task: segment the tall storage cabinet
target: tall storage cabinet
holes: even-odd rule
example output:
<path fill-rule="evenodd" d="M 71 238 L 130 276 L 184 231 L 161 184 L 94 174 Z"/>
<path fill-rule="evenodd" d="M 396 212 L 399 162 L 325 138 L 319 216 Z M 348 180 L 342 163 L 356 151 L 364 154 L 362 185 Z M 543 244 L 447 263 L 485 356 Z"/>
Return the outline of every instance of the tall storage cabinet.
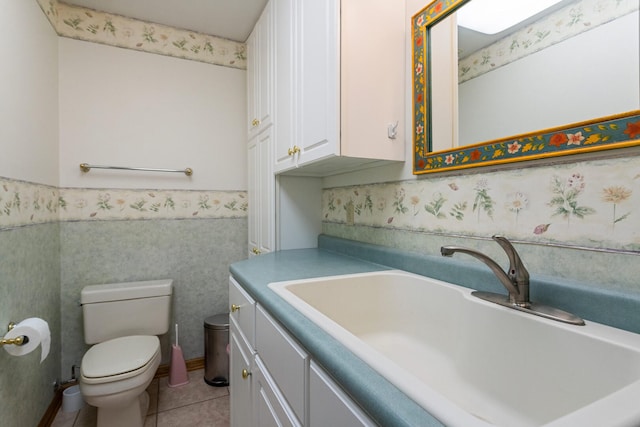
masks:
<path fill-rule="evenodd" d="M 274 113 L 273 48 L 274 50 L 272 4 L 268 2 L 247 42 L 247 61 L 248 141 L 248 248 L 250 257 L 275 250 L 275 191 L 276 185 L 273 170 L 273 158 L 274 130 L 273 123 Z"/>

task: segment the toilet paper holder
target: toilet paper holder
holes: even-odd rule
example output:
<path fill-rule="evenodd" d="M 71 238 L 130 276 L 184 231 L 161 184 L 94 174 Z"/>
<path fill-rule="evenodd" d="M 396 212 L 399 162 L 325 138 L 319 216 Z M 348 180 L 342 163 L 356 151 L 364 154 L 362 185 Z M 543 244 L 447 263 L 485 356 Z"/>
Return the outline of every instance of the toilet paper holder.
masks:
<path fill-rule="evenodd" d="M 0 346 L 9 345 L 14 345 L 21 346 L 29 342 L 29 340 L 28 336 L 24 335 L 23 336 L 19 336 L 14 338 L 9 339 L 5 339 L 5 338 L 0 339 Z M 10 331 L 14 328 L 16 324 L 14 322 L 10 322 L 8 326 L 8 331 Z"/>

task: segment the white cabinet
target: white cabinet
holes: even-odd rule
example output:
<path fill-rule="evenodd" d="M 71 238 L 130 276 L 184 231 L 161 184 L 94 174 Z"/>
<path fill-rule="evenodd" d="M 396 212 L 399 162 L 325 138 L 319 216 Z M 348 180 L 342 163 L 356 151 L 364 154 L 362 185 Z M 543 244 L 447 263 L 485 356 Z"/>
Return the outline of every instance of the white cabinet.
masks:
<path fill-rule="evenodd" d="M 230 415 L 232 427 L 244 427 L 252 425 L 253 421 L 253 412 L 252 408 L 253 392 L 251 373 L 253 370 L 253 354 L 235 321 L 230 320 L 230 388 Z"/>
<path fill-rule="evenodd" d="M 295 418 L 303 423 L 306 418 L 306 372 L 308 368 L 309 358 L 304 350 L 259 304 L 256 310 L 256 349 L 274 382 L 282 395 L 285 407 L 290 409 L 291 414 L 295 414 Z"/>
<path fill-rule="evenodd" d="M 255 302 L 234 279 L 230 277 L 229 292 L 230 313 L 229 317 L 230 329 L 229 337 L 230 341 L 230 373 L 229 371 L 231 427 L 245 427 L 253 425 L 254 420 L 253 401 L 254 390 L 252 376 L 254 368 L 255 346 Z"/>
<path fill-rule="evenodd" d="M 335 426 L 374 426 L 375 424 L 323 369 L 313 361 L 307 351 L 259 304 L 258 305 L 231 276 L 229 289 L 230 309 L 230 377 L 231 427 L 306 426 L 314 427 Z"/>
<path fill-rule="evenodd" d="M 275 381 L 269 374 L 267 369 L 259 356 L 256 356 L 256 362 L 253 376 L 255 383 L 255 413 L 254 426 L 259 427 L 283 427 L 281 426 L 293 427 L 302 426 L 286 402 Z"/>
<path fill-rule="evenodd" d="M 349 426 L 351 427 L 362 426 L 372 427 L 376 425 L 345 393 L 330 377 L 321 367 L 312 361 L 310 367 L 309 384 L 309 402 L 310 406 L 309 411 L 310 418 L 309 427 L 339 426 Z"/>
<path fill-rule="evenodd" d="M 396 0 L 322 0 L 314 1 L 292 0 L 271 0 L 274 5 L 276 75 L 275 76 L 276 173 L 286 172 L 293 175 L 324 176 L 374 164 L 378 161 L 404 161 L 404 70 L 405 16 L 404 3 Z"/>
<path fill-rule="evenodd" d="M 271 4 L 268 2 L 247 41 L 247 66 L 248 136 L 250 140 L 272 124 L 274 99 L 273 86 L 273 50 L 274 46 L 273 35 L 273 17 L 271 11 Z"/>
<path fill-rule="evenodd" d="M 274 45 L 272 3 L 267 3 L 247 42 L 247 69 L 248 135 L 249 139 L 248 150 L 248 245 L 249 257 L 259 254 L 275 250 L 275 184 L 273 169 L 274 130 L 272 125 L 274 113 L 273 72 L 274 67 L 273 58 Z"/>
<path fill-rule="evenodd" d="M 262 253 L 266 253 L 275 250 L 275 192 L 276 184 L 273 171 L 273 127 L 271 126 L 250 141 L 248 147 L 248 243 L 249 257 Z"/>

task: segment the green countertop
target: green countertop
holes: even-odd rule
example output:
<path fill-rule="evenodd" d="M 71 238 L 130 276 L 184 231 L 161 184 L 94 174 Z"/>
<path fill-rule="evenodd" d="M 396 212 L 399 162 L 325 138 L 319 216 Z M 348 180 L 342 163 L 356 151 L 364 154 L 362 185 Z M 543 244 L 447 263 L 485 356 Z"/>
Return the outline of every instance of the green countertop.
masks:
<path fill-rule="evenodd" d="M 268 284 L 272 282 L 327 276 L 396 269 L 434 278 L 478 290 L 501 293 L 505 290 L 489 269 L 483 263 L 427 255 L 328 236 L 320 235 L 318 239 L 319 249 L 288 250 L 263 255 L 232 264 L 230 268 L 231 273 L 253 298 L 269 311 L 307 350 L 311 355 L 377 423 L 385 427 L 406 426 L 442 426 L 440 422 L 329 335 L 314 324 L 268 288 Z M 531 274 L 531 298 L 536 302 L 553 306 L 575 314 L 582 318 L 640 334 L 640 293 L 605 290 L 597 284 L 580 283 L 548 276 Z"/>
<path fill-rule="evenodd" d="M 318 327 L 268 288 L 268 284 L 273 282 L 345 274 L 387 270 L 391 268 L 356 258 L 319 249 L 302 249 L 270 253 L 232 264 L 230 270 L 233 276 L 255 300 L 269 311 L 305 348 L 314 360 L 322 366 L 344 389 L 379 425 L 387 427 L 398 426 L 414 427 L 419 426 L 442 426 L 442 424 L 324 331 Z"/>

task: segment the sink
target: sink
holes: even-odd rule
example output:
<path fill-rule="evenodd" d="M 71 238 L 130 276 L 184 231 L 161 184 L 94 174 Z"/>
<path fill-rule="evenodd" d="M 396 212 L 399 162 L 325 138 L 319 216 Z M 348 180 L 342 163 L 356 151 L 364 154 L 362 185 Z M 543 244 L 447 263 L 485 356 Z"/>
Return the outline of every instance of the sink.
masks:
<path fill-rule="evenodd" d="M 588 321 L 584 326 L 569 325 L 520 312 L 472 297 L 470 289 L 445 282 L 397 270 L 271 283 L 269 287 L 318 326 L 341 343 L 445 425 L 465 427 L 483 426 L 526 427 L 533 426 L 562 427 L 589 426 L 628 427 L 640 425 L 640 335 Z"/>

